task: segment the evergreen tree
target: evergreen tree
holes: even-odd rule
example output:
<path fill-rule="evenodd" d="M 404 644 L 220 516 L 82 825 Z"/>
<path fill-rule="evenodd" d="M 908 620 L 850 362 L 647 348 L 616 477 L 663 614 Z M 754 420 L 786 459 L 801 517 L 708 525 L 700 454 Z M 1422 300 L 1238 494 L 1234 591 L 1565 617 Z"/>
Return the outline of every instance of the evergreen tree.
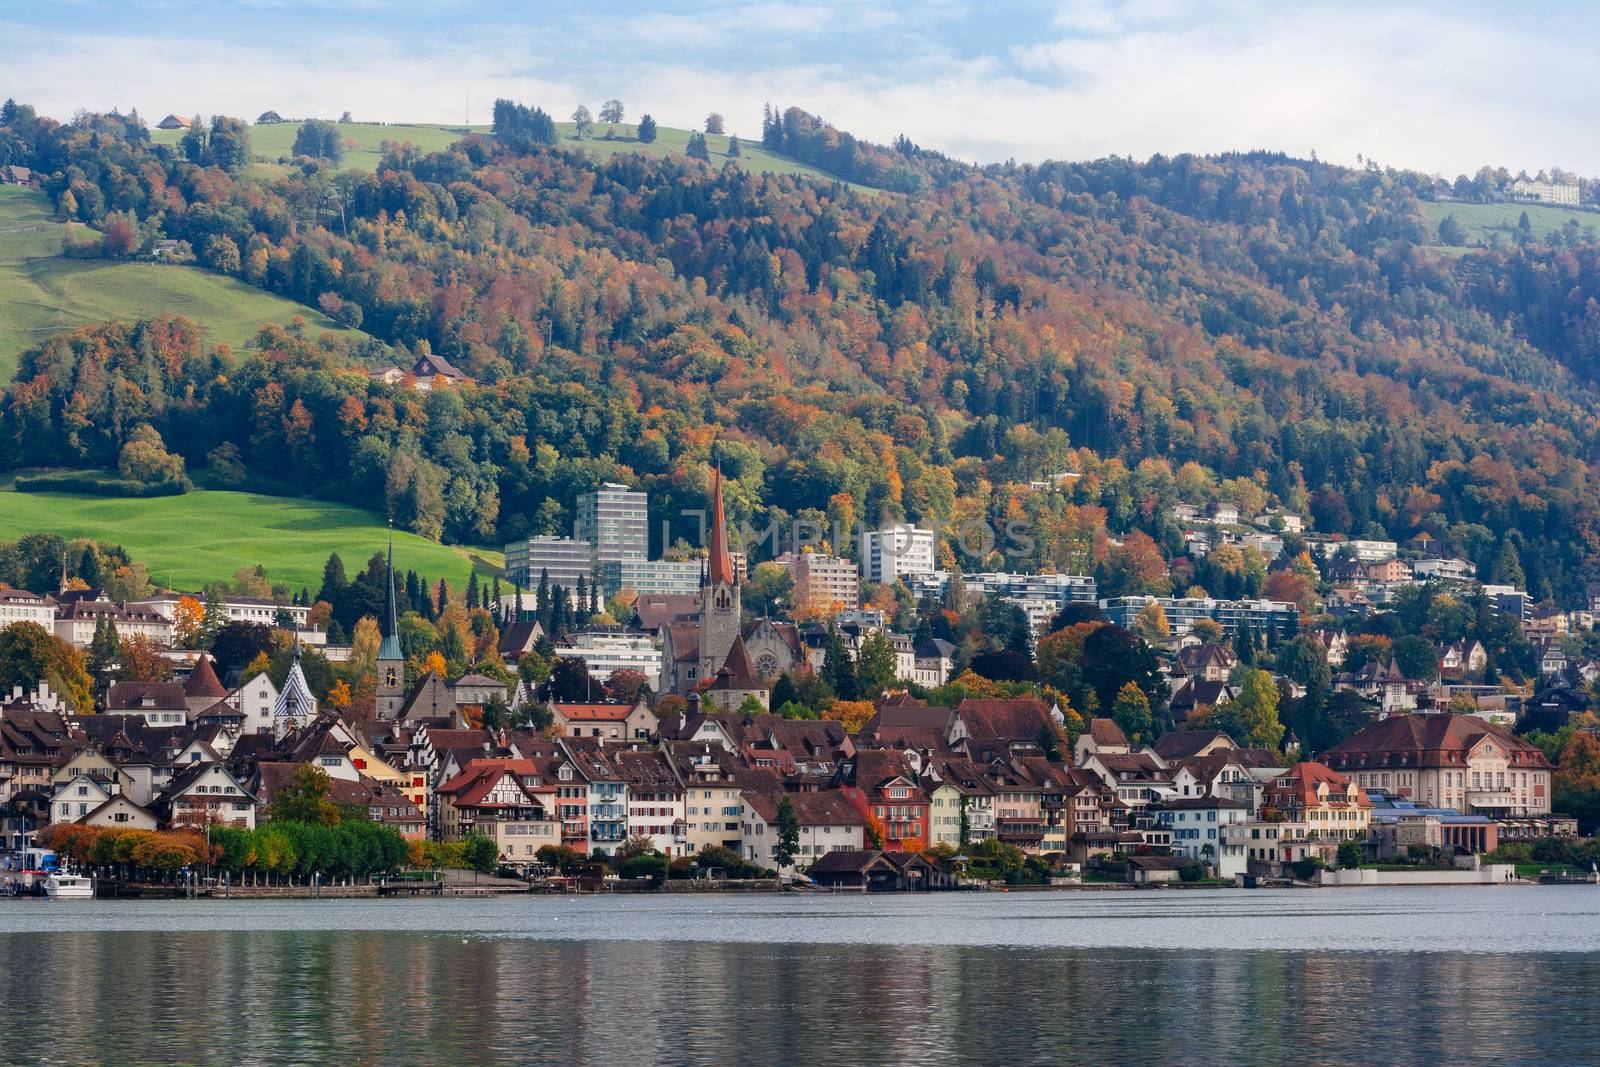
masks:
<path fill-rule="evenodd" d="M 85 545 L 77 567 L 77 577 L 93 589 L 100 589 L 104 581 L 98 552 L 94 544 L 90 543 Z"/>
<path fill-rule="evenodd" d="M 797 813 L 790 796 L 786 793 L 781 796 L 777 806 L 776 819 L 774 828 L 777 836 L 773 849 L 774 862 L 780 870 L 791 865 L 799 850 L 800 825 Z"/>
<path fill-rule="evenodd" d="M 688 157 L 706 162 L 710 161 L 709 149 L 703 133 L 695 132 L 690 134 L 685 152 Z"/>
<path fill-rule="evenodd" d="M 437 613 L 443 613 L 449 602 L 449 589 L 445 579 L 442 578 L 438 581 L 436 598 L 437 600 Z"/>
<path fill-rule="evenodd" d="M 742 153 L 740 143 L 737 135 L 730 135 L 728 139 L 727 150 L 727 156 L 731 158 L 739 158 Z"/>
<path fill-rule="evenodd" d="M 637 140 L 641 143 L 653 143 L 657 138 L 657 125 L 652 116 L 647 113 L 642 115 L 636 129 Z"/>
<path fill-rule="evenodd" d="M 339 604 L 349 583 L 343 562 L 338 553 L 331 553 L 325 564 L 322 582 L 317 595 L 317 599 L 335 605 Z"/>
<path fill-rule="evenodd" d="M 839 700 L 856 700 L 858 691 L 855 665 L 849 653 L 844 637 L 836 627 L 830 625 L 823 663 L 822 676 Z"/>
<path fill-rule="evenodd" d="M 466 605 L 469 610 L 476 609 L 479 605 L 480 598 L 477 572 L 474 568 L 469 574 L 469 579 L 466 589 Z"/>
<path fill-rule="evenodd" d="M 103 690 L 112 680 L 112 676 L 120 651 L 120 638 L 109 615 L 99 615 L 89 650 L 90 667 L 99 688 Z"/>

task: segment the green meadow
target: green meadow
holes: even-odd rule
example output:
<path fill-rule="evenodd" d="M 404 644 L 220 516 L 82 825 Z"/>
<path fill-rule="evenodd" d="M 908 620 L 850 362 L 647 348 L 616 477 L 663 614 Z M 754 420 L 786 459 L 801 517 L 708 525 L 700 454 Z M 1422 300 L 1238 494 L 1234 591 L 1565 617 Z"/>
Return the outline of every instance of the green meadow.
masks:
<path fill-rule="evenodd" d="M 200 489 L 180 496 L 128 499 L 57 493 L 28 493 L 0 489 L 0 540 L 14 540 L 27 533 L 56 533 L 66 537 L 82 537 L 122 544 L 133 558 L 146 564 L 156 584 L 193 590 L 212 580 L 229 579 L 242 567 L 261 564 L 272 581 L 317 590 L 328 554 L 338 552 L 352 576 L 374 552 L 383 552 L 388 534 L 384 519 L 373 513 L 333 502 Z M 396 566 L 402 570 L 413 569 L 435 581 L 442 577 L 454 588 L 465 582 L 471 569 L 496 574 L 504 565 L 500 551 L 438 545 L 410 533 L 394 531 Z"/>
<path fill-rule="evenodd" d="M 374 171 L 382 154 L 383 141 L 409 141 L 425 152 L 441 151 L 469 133 L 491 136 L 489 126 L 357 123 L 337 124 L 348 146 L 340 169 Z M 618 152 L 645 152 L 658 156 L 686 152 L 691 130 L 658 126 L 657 140 L 649 144 L 638 142 L 634 123 L 622 123 L 611 127 L 597 123 L 590 137 L 578 140 L 573 123 L 557 123 L 561 147 L 581 150 L 602 158 Z M 264 176 L 285 173 L 299 122 L 285 122 L 250 126 L 250 148 L 257 161 L 253 170 Z M 755 172 L 804 175 L 827 181 L 835 180 L 831 174 L 784 155 L 770 152 L 760 145 L 758 128 L 741 137 L 741 155 L 734 161 Z M 719 167 L 731 158 L 727 154 L 728 136 L 706 135 L 711 165 Z M 153 142 L 160 144 L 178 144 L 184 131 L 150 129 Z M 856 190 L 872 192 L 868 187 L 856 185 Z"/>
<path fill-rule="evenodd" d="M 19 354 L 48 337 L 90 323 L 148 317 L 167 311 L 180 312 L 200 323 L 207 341 L 242 348 L 265 324 L 289 322 L 296 315 L 304 317 L 313 332 L 343 329 L 317 311 L 236 280 L 196 267 L 145 262 L 129 263 L 64 258 L 60 252 L 69 227 L 55 218 L 45 195 L 16 187 L 0 187 L 0 381 L 10 381 Z"/>
<path fill-rule="evenodd" d="M 1520 217 L 1523 212 L 1527 213 L 1533 234 L 1539 238 L 1561 230 L 1571 221 L 1577 221 L 1581 231 L 1589 229 L 1588 239 L 1593 240 L 1600 231 L 1600 213 L 1550 205 L 1511 203 L 1477 204 L 1457 202 L 1422 202 L 1422 208 L 1429 241 L 1438 242 L 1438 226 L 1445 218 L 1453 216 L 1466 233 L 1468 245 L 1488 245 L 1497 235 L 1505 244 L 1514 242 Z"/>

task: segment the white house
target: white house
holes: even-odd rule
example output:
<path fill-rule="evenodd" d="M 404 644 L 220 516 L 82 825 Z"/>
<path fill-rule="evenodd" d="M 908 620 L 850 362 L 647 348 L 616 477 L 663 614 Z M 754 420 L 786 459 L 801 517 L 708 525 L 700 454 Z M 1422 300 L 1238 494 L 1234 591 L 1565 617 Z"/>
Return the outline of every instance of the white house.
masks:
<path fill-rule="evenodd" d="M 1177 797 L 1151 807 L 1150 811 L 1159 825 L 1171 830 L 1173 852 L 1189 858 L 1199 860 L 1215 868 L 1217 877 L 1229 878 L 1246 871 L 1247 858 L 1243 844 L 1224 840 L 1224 827 L 1244 822 L 1248 816 L 1246 805 L 1238 801 L 1216 796 Z"/>
<path fill-rule="evenodd" d="M 222 763 L 202 763 L 190 765 L 177 773 L 154 803 L 158 813 L 172 826 L 199 826 L 212 822 L 252 829 L 256 826 L 256 797 Z"/>
<path fill-rule="evenodd" d="M 748 789 L 742 795 L 741 850 L 746 860 L 765 868 L 780 870 L 774 851 L 779 841 L 778 811 L 781 800 L 786 797 L 794 806 L 798 822 L 797 851 L 791 865 L 781 868 L 780 875 L 808 866 L 823 855 L 836 850 L 859 850 L 865 847 L 865 818 L 837 791 L 798 793 L 772 793 Z"/>
<path fill-rule="evenodd" d="M 7 586 L 0 585 L 0 629 L 19 622 L 34 622 L 48 631 L 54 631 L 56 602 L 50 597 Z"/>
<path fill-rule="evenodd" d="M 51 796 L 50 807 L 50 821 L 55 824 L 76 822 L 87 816 L 114 796 L 109 785 L 83 774 L 78 774 L 57 788 Z"/>

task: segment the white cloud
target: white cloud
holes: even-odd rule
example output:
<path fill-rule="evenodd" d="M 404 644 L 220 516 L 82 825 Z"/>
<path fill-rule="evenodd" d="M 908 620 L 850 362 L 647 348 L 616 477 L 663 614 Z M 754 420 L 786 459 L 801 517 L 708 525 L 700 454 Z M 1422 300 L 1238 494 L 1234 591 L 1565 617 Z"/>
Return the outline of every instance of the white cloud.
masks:
<path fill-rule="evenodd" d="M 0 37 L 12 41 L 5 90 L 63 118 L 79 107 L 137 106 L 148 115 L 196 109 L 250 116 L 270 107 L 286 114 L 354 114 L 384 120 L 459 121 L 466 93 L 480 122 L 497 94 L 540 103 L 559 115 L 613 95 L 671 125 L 692 125 L 711 109 L 727 114 L 731 129 L 753 136 L 763 102 L 803 105 L 863 137 L 884 141 L 899 133 L 967 159 L 1039 159 L 1273 148 L 1352 164 L 1358 152 L 1386 163 L 1456 173 L 1489 163 L 1534 169 L 1553 164 L 1600 174 L 1600 140 L 1590 137 L 1587 113 L 1600 89 L 1600 70 L 1592 46 L 1600 16 L 1583 8 L 1564 21 L 1531 21 L 1505 9 L 1276 6 L 1233 0 L 1200 10 L 1171 1 L 1066 3 L 1033 17 L 990 15 L 955 0 L 924 4 L 710 0 L 611 19 L 583 12 L 558 25 L 438 21 L 439 33 L 418 33 L 415 20 L 391 31 L 380 17 L 370 33 L 300 34 L 253 42 L 149 34 L 131 38 L 0 25 Z"/>

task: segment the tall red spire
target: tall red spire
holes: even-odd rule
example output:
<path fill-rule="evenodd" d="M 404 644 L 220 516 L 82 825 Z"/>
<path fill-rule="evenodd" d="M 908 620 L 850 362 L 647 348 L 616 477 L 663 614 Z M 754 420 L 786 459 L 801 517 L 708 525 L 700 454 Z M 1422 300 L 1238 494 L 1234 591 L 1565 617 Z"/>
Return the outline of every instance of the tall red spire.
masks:
<path fill-rule="evenodd" d="M 714 473 L 712 508 L 713 512 L 708 555 L 708 582 L 712 585 L 734 585 L 734 570 L 727 542 L 720 461 Z"/>

